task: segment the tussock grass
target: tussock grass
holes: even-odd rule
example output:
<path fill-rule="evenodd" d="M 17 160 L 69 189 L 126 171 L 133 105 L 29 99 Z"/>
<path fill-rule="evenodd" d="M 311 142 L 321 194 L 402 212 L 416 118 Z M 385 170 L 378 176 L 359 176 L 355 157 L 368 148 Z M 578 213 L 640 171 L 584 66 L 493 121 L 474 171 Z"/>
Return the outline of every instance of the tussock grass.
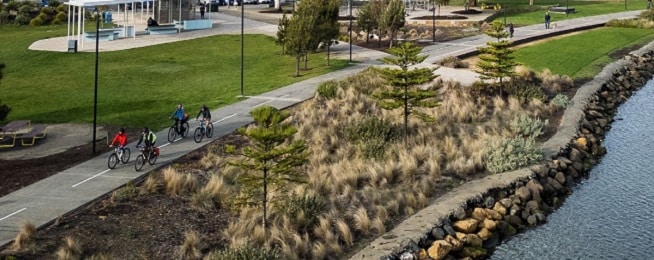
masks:
<path fill-rule="evenodd" d="M 176 252 L 177 258 L 185 260 L 194 260 L 202 258 L 201 247 L 201 243 L 199 234 L 195 231 L 190 231 L 185 233 L 185 238 L 183 242 L 179 247 Z"/>
<path fill-rule="evenodd" d="M 150 173 L 144 182 L 140 187 L 140 190 L 141 194 L 150 194 L 159 192 L 162 186 L 157 177 L 154 173 Z"/>
<path fill-rule="evenodd" d="M 64 243 L 59 249 L 56 254 L 57 260 L 77 260 L 82 259 L 82 254 L 83 254 L 80 243 L 69 235 L 64 238 Z"/>
<path fill-rule="evenodd" d="M 206 185 L 194 193 L 191 197 L 191 201 L 193 206 L 201 210 L 206 210 L 216 208 L 214 207 L 223 205 L 230 193 L 228 189 L 225 184 L 224 179 L 220 176 L 213 174 L 210 178 Z"/>
<path fill-rule="evenodd" d="M 179 196 L 186 192 L 191 191 L 195 188 L 196 184 L 196 179 L 189 174 L 181 173 L 171 167 L 169 167 L 163 171 L 163 175 L 165 187 L 167 193 L 173 196 Z"/>
<path fill-rule="evenodd" d="M 122 201 L 129 198 L 137 196 L 139 192 L 138 190 L 130 180 L 125 186 L 118 189 L 113 192 L 111 197 L 110 200 L 114 203 Z"/>
<path fill-rule="evenodd" d="M 35 245 L 33 237 L 36 231 L 36 228 L 34 224 L 28 221 L 22 221 L 19 228 L 19 231 L 13 242 L 9 248 L 10 251 L 24 251 L 31 250 L 35 249 Z"/>
<path fill-rule="evenodd" d="M 85 258 L 85 259 L 90 260 L 112 260 L 116 259 L 112 256 L 108 254 L 104 253 L 98 253 L 100 254 L 95 254 Z"/>

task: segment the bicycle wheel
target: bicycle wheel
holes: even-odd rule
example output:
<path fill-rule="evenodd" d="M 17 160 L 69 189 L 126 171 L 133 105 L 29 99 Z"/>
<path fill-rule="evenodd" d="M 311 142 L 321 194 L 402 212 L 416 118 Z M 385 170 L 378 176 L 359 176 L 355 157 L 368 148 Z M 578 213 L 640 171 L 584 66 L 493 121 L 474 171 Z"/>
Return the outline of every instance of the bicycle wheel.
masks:
<path fill-rule="evenodd" d="M 141 170 L 143 167 L 145 163 L 145 160 L 143 155 L 138 155 L 135 161 L 135 169 L 137 172 Z"/>
<path fill-rule="evenodd" d="M 190 127 L 188 123 L 189 122 L 185 122 L 183 125 L 185 129 L 184 130 L 181 135 L 183 139 L 184 138 L 187 137 L 190 130 Z"/>
<path fill-rule="evenodd" d="M 206 131 L 206 136 L 209 138 L 211 138 L 213 134 L 213 124 L 211 123 L 209 123 L 206 128 L 205 133 Z"/>
<path fill-rule="evenodd" d="M 148 163 L 151 165 L 154 165 L 155 164 L 158 157 L 156 154 L 152 153 L 149 157 L 148 159 Z"/>
<path fill-rule="evenodd" d="M 200 143 L 202 140 L 204 134 L 202 133 L 202 129 L 203 128 L 199 127 L 195 129 L 194 135 L 194 139 L 196 143 Z"/>
<path fill-rule="evenodd" d="M 114 169 L 118 163 L 119 161 L 118 157 L 116 153 L 113 153 L 109 156 L 108 161 L 108 168 L 110 169 Z"/>
<path fill-rule="evenodd" d="M 176 139 L 177 135 L 176 130 L 174 126 L 172 126 L 169 128 L 168 135 L 168 140 L 169 142 L 173 142 Z"/>
<path fill-rule="evenodd" d="M 124 164 L 128 163 L 131 155 L 131 152 L 129 148 L 124 148 L 121 160 Z"/>

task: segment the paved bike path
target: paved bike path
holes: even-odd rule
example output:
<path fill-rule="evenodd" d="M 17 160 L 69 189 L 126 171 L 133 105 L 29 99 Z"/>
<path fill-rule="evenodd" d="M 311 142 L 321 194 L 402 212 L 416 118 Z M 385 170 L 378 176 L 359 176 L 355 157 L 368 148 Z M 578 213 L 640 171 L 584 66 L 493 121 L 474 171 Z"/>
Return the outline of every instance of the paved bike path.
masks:
<path fill-rule="evenodd" d="M 135 142 L 128 145 L 132 150 L 132 157 L 129 164 L 120 164 L 113 170 L 107 170 L 107 159 L 110 152 L 102 154 L 90 160 L 0 198 L 0 246 L 9 243 L 16 235 L 21 221 L 29 221 L 38 227 L 44 226 L 65 214 L 83 206 L 141 176 L 146 176 L 149 171 L 163 167 L 186 154 L 207 144 L 213 139 L 218 138 L 252 122 L 249 112 L 256 107 L 263 105 L 285 108 L 313 97 L 317 86 L 321 81 L 343 79 L 377 63 L 376 59 L 384 56 L 385 54 L 354 47 L 352 56 L 365 61 L 345 69 L 313 78 L 256 96 L 212 111 L 215 129 L 214 138 L 205 139 L 199 144 L 194 142 L 192 136 L 171 143 L 167 141 L 167 129 L 157 132 L 159 146 L 161 150 L 161 155 L 154 167 L 146 164 L 141 172 L 134 171 L 134 161 L 139 152 L 134 148 Z M 564 30 L 568 31 L 600 25 L 611 19 L 635 17 L 640 11 L 597 16 L 557 22 L 557 30 L 545 30 L 541 24 L 516 28 L 514 40 L 531 40 L 558 34 Z M 492 38 L 485 36 L 474 36 L 455 41 L 437 44 L 424 48 L 423 53 L 429 56 L 424 65 L 444 57 L 463 54 L 476 51 L 476 47 L 482 46 Z M 461 71 L 448 70 L 449 76 L 436 70 L 437 74 L 456 78 Z M 190 122 L 192 130 L 199 124 L 196 122 Z M 474 74 L 467 74 L 463 77 L 474 77 Z M 341 45 L 341 54 L 345 51 Z"/>

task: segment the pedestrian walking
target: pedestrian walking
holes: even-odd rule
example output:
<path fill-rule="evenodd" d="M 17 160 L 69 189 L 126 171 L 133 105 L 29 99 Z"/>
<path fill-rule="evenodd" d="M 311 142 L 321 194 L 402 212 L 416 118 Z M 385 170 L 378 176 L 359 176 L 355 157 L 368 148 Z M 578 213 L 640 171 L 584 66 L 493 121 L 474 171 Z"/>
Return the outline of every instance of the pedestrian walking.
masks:
<path fill-rule="evenodd" d="M 508 28 L 509 28 L 510 38 L 512 38 L 514 33 L 514 25 L 511 23 L 513 22 L 509 23 Z"/>
<path fill-rule="evenodd" d="M 546 29 L 550 29 L 551 16 L 550 15 L 549 11 L 547 11 L 545 15 L 545 27 Z"/>
<path fill-rule="evenodd" d="M 206 2 L 205 0 L 205 2 L 200 4 L 200 11 L 201 19 L 204 19 L 205 10 Z"/>

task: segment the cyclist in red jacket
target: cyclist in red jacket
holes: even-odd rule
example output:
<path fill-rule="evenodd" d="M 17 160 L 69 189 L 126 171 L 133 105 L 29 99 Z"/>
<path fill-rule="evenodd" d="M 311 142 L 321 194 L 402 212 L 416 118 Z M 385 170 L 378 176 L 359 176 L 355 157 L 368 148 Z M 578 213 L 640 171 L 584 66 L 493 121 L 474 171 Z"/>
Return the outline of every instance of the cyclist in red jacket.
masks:
<path fill-rule="evenodd" d="M 122 153 L 122 151 L 127 142 L 127 135 L 125 132 L 124 128 L 120 128 L 119 132 L 116 134 L 111 143 L 109 146 L 109 147 L 113 147 L 115 144 L 118 145 L 118 146 Z"/>

